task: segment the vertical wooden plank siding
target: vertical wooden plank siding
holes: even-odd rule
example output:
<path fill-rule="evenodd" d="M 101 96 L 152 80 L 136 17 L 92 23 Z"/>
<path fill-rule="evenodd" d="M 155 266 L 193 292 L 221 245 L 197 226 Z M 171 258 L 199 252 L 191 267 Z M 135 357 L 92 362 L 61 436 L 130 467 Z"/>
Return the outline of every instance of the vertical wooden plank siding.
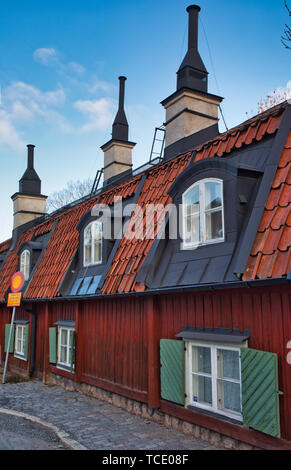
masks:
<path fill-rule="evenodd" d="M 89 302 L 84 302 L 82 306 L 82 336 L 83 340 L 82 369 L 82 381 L 96 378 L 120 385 L 132 390 L 147 392 L 148 376 L 148 359 L 147 355 L 148 347 L 148 334 L 144 321 L 147 317 L 143 298 L 137 299 L 108 299 Z"/>

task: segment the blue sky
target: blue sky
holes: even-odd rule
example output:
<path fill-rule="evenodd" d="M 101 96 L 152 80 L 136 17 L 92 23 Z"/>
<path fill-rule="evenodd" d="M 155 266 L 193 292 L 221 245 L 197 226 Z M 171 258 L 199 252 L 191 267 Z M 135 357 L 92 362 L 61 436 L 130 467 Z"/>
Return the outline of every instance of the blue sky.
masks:
<path fill-rule="evenodd" d="M 1 93 L 0 116 L 1 197 L 0 202 L 0 241 L 10 237 L 12 226 L 12 203 L 10 196 L 18 190 L 18 181 L 26 168 L 26 144 L 35 144 L 35 167 L 42 181 L 42 193 L 48 195 L 64 187 L 68 181 L 94 177 L 96 170 L 103 166 L 103 153 L 99 147 L 110 139 L 111 126 L 116 110 L 118 95 L 118 75 L 126 75 L 126 108 L 130 129 L 130 140 L 138 143 L 132 156 L 135 168 L 148 160 L 155 127 L 164 121 L 164 111 L 159 102 L 176 90 L 176 73 L 186 51 L 187 35 L 187 18 L 186 7 L 192 2 L 180 0 L 67 0 L 44 2 L 32 0 L 0 0 L 0 77 Z M 201 7 L 199 33 L 199 51 L 209 72 L 209 92 L 224 96 L 223 108 L 228 127 L 232 127 L 247 119 L 246 112 L 256 111 L 257 102 L 278 87 L 285 88 L 291 77 L 290 70 L 291 53 L 282 46 L 280 39 L 285 23 L 289 21 L 283 0 L 198 0 Z M 225 130 L 221 121 L 220 130 Z"/>

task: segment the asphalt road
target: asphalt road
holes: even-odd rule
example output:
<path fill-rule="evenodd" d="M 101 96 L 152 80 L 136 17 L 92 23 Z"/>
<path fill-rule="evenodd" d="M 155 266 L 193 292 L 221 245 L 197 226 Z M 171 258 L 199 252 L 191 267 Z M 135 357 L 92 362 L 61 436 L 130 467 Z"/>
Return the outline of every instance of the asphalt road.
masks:
<path fill-rule="evenodd" d="M 7 450 L 66 450 L 67 448 L 58 438 L 53 432 L 38 424 L 23 418 L 4 414 L 0 414 L 0 451 Z"/>

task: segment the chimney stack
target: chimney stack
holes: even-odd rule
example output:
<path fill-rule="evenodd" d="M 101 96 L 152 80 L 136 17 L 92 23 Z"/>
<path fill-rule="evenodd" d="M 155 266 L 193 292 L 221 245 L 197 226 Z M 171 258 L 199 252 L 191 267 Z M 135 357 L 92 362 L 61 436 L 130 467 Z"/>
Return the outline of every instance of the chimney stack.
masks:
<path fill-rule="evenodd" d="M 41 181 L 34 168 L 34 145 L 30 144 L 26 146 L 28 150 L 27 155 L 27 168 L 19 182 L 19 192 L 15 193 L 12 197 L 14 209 L 14 229 L 30 221 L 42 216 L 46 213 L 46 202 L 47 196 L 41 195 Z"/>
<path fill-rule="evenodd" d="M 177 91 L 161 102 L 166 111 L 166 121 L 164 124 L 166 128 L 165 159 L 170 158 L 176 154 L 188 151 L 201 143 L 214 137 L 219 134 L 218 125 L 218 108 L 223 98 L 208 93 L 208 73 L 198 51 L 198 27 L 200 7 L 196 5 L 191 5 L 187 8 L 188 16 L 188 49 L 179 69 L 177 73 Z"/>
<path fill-rule="evenodd" d="M 123 173 L 132 171 L 132 149 L 136 144 L 128 140 L 129 132 L 129 128 L 124 109 L 125 85 L 126 77 L 120 75 L 119 80 L 119 106 L 112 128 L 112 139 L 101 147 L 104 153 L 104 184 L 106 185 L 112 182 L 118 176 Z"/>

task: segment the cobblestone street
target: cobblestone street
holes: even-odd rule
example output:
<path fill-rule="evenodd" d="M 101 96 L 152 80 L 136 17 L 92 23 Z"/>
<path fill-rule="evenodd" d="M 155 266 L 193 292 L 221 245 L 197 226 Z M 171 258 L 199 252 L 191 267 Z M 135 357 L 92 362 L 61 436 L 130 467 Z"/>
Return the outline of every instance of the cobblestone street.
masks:
<path fill-rule="evenodd" d="M 27 444 L 20 440 L 18 445 L 13 433 L 10 435 L 4 424 L 7 420 L 7 415 L 2 413 L 6 410 L 10 410 L 27 414 L 39 419 L 43 422 L 48 423 L 67 435 L 69 439 L 76 441 L 81 447 L 92 450 L 216 450 L 210 444 L 167 428 L 148 420 L 138 417 L 108 403 L 74 392 L 68 391 L 58 386 L 46 386 L 36 380 L 22 383 L 0 385 L 0 444 L 7 448 L 20 449 Z M 47 437 L 47 448 L 52 448 L 52 438 L 48 438 L 43 430 L 39 437 L 42 442 L 37 443 L 32 425 L 30 425 L 30 430 L 25 437 L 32 438 L 31 449 L 40 448 Z M 60 443 L 55 440 L 54 444 L 57 449 Z M 30 424 L 24 423 L 24 427 Z M 1 432 L 5 428 L 5 433 Z"/>

